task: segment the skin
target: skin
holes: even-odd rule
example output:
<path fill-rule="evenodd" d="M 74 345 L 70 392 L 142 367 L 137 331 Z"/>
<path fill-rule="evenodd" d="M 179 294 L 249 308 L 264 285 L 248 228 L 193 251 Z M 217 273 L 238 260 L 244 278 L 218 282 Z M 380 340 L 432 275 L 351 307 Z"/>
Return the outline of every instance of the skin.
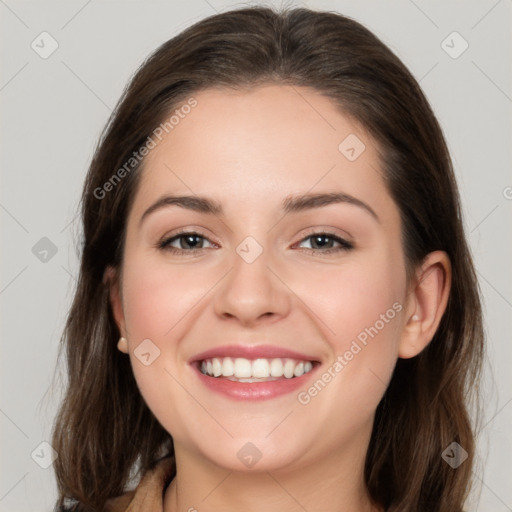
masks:
<path fill-rule="evenodd" d="M 415 357 L 431 340 L 445 309 L 451 281 L 450 263 L 444 252 L 431 253 L 416 271 L 416 279 L 407 283 L 399 211 L 383 183 L 376 145 L 363 128 L 336 109 L 329 99 L 308 88 L 270 85 L 245 91 L 207 90 L 195 95 L 198 105 L 147 156 L 141 182 L 128 218 L 122 272 L 109 268 L 112 309 L 122 337 L 118 348 L 129 355 L 140 391 L 156 417 L 174 439 L 178 472 L 165 492 L 164 512 L 200 510 L 292 511 L 315 510 L 354 512 L 382 510 L 368 498 L 362 473 L 376 408 L 384 393 L 398 357 Z M 373 326 L 397 302 L 402 308 L 308 404 L 300 404 L 295 392 L 268 400 L 237 402 L 206 389 L 187 361 L 204 350 L 226 344 L 271 344 L 314 355 L 321 365 L 310 385 L 326 371 L 366 327 Z M 376 213 L 378 219 L 356 204 L 338 203 L 283 215 L 280 203 L 292 194 L 344 192 L 364 202 Z M 165 194 L 204 196 L 219 202 L 225 213 L 215 215 L 197 212 L 172 205 L 154 211 L 141 222 L 142 214 Z M 309 235 L 326 231 L 352 242 L 355 248 L 325 254 Z M 179 237 L 171 244 L 182 251 L 178 255 L 157 246 L 181 229 L 201 234 L 196 250 Z M 337 147 L 351 133 L 365 143 L 365 149 L 355 161 L 349 161 Z M 247 263 L 236 251 L 237 246 L 250 235 L 264 250 L 252 263 Z M 150 339 L 161 354 L 147 367 L 133 353 L 144 339 Z M 236 457 L 239 450 L 249 441 L 263 454 L 250 470 Z M 335 240 L 327 237 L 327 248 L 340 246 Z"/>

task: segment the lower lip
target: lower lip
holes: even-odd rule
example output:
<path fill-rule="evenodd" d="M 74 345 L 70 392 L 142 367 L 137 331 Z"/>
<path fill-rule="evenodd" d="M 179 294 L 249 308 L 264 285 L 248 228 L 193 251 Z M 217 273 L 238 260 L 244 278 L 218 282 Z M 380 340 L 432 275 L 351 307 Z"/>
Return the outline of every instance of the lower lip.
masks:
<path fill-rule="evenodd" d="M 262 400 L 274 398 L 286 394 L 291 393 L 305 386 L 308 379 L 315 371 L 319 365 L 316 364 L 309 372 L 301 376 L 288 379 L 286 378 L 272 381 L 248 383 L 232 381 L 228 379 L 207 376 L 201 372 L 197 364 L 193 366 L 200 379 L 203 384 L 213 391 L 219 393 L 232 399 L 241 400 Z"/>

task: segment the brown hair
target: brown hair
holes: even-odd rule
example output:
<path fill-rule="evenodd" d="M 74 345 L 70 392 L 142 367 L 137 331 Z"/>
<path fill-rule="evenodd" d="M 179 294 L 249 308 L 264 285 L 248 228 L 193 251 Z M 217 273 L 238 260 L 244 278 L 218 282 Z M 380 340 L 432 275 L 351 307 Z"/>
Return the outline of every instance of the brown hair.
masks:
<path fill-rule="evenodd" d="M 136 191 L 143 160 L 98 199 L 98 192 L 132 156 L 173 109 L 199 91 L 213 87 L 242 88 L 271 83 L 310 87 L 329 98 L 342 112 L 360 122 L 374 138 L 380 150 L 384 177 L 401 214 L 403 245 L 409 271 L 418 266 L 430 251 L 446 250 L 453 266 L 452 286 L 447 308 L 433 340 L 421 354 L 409 360 L 399 359 L 390 384 L 376 412 L 374 427 L 366 459 L 365 480 L 371 497 L 391 512 L 461 512 L 470 486 L 475 446 L 468 408 L 474 401 L 483 350 L 482 313 L 476 277 L 463 229 L 458 192 L 447 147 L 441 129 L 419 85 L 402 63 L 375 35 L 354 20 L 335 13 L 317 12 L 304 8 L 275 11 L 269 8 L 255 7 L 225 12 L 202 20 L 162 45 L 140 68 L 125 91 L 102 134 L 85 182 L 81 204 L 83 241 L 79 279 L 62 340 L 67 356 L 68 388 L 54 424 L 52 443 L 59 455 L 54 464 L 60 496 L 56 506 L 61 511 L 69 499 L 77 505 L 73 510 L 102 510 L 107 499 L 124 493 L 131 476 L 141 476 L 164 455 L 173 453 L 172 438 L 148 409 L 137 387 L 128 358 L 116 349 L 119 334 L 109 306 L 109 283 L 103 279 L 106 266 L 120 267 L 127 216 Z M 454 470 L 441 457 L 442 451 L 455 440 L 469 453 L 469 459 Z"/>

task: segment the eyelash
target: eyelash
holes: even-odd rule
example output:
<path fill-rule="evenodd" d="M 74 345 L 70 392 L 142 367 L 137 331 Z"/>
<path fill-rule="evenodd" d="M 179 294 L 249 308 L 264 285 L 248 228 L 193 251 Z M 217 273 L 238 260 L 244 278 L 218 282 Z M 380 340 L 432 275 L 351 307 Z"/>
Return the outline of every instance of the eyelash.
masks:
<path fill-rule="evenodd" d="M 300 248 L 304 251 L 325 254 L 337 253 L 341 251 L 348 251 L 353 249 L 354 245 L 350 242 L 332 233 L 323 231 L 315 232 L 316 231 L 310 233 L 298 243 L 300 244 L 311 238 L 321 236 L 332 240 L 340 244 L 340 246 L 335 248 L 329 248 L 325 250 L 310 248 Z M 157 244 L 157 248 L 161 250 L 168 251 L 174 254 L 195 253 L 207 248 L 190 249 L 189 250 L 172 247 L 169 244 L 186 236 L 193 235 L 203 239 L 208 240 L 208 238 L 197 232 L 193 231 L 182 231 L 168 238 L 162 240 Z M 189 254 L 189 256 L 193 256 L 193 254 Z"/>

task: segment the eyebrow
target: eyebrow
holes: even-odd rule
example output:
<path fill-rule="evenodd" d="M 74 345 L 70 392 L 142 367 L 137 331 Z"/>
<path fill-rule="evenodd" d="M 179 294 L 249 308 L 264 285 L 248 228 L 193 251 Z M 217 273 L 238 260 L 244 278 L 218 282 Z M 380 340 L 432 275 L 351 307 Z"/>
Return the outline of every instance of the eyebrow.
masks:
<path fill-rule="evenodd" d="M 283 209 L 285 213 L 302 211 L 338 203 L 347 203 L 361 208 L 372 216 L 376 221 L 381 222 L 375 211 L 367 204 L 361 200 L 351 195 L 340 192 L 336 193 L 328 193 L 308 194 L 293 196 L 286 199 L 283 203 Z"/>
<path fill-rule="evenodd" d="M 381 222 L 375 211 L 367 204 L 361 200 L 351 195 L 340 192 L 336 193 L 326 193 L 308 194 L 289 196 L 283 201 L 282 207 L 284 214 L 288 213 L 299 212 L 338 203 L 346 203 L 359 207 L 368 213 L 378 222 Z M 223 210 L 220 203 L 209 198 L 197 196 L 179 196 L 167 195 L 160 198 L 145 211 L 141 217 L 139 225 L 151 214 L 160 209 L 173 205 L 186 209 L 206 214 L 215 215 L 223 215 Z"/>

